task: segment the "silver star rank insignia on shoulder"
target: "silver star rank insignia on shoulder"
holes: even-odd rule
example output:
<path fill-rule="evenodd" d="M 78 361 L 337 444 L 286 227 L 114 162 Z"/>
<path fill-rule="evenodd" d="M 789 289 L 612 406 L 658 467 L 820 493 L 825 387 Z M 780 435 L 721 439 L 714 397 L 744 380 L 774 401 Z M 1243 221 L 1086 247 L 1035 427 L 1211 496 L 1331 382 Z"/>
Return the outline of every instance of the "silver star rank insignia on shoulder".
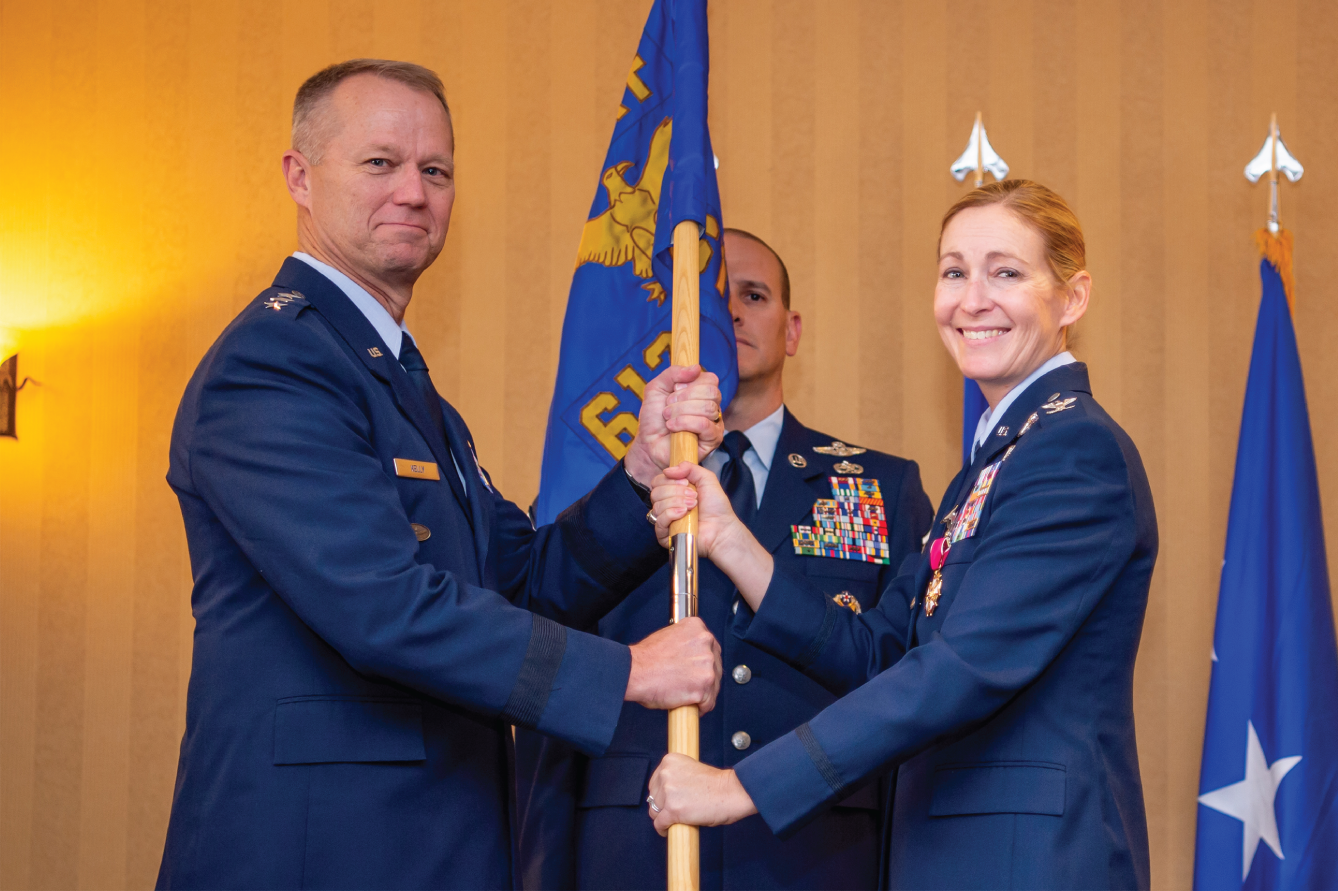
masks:
<path fill-rule="evenodd" d="M 1069 397 L 1061 400 L 1056 399 L 1041 406 L 1041 409 L 1052 415 L 1072 408 L 1076 402 L 1076 397 Z"/>
<path fill-rule="evenodd" d="M 859 447 L 849 446 L 839 441 L 833 441 L 832 446 L 815 446 L 812 450 L 819 454 L 841 457 L 843 458 L 865 453 L 867 449 Z"/>
<path fill-rule="evenodd" d="M 282 293 L 267 299 L 264 306 L 269 309 L 280 311 L 289 304 L 295 301 L 306 301 L 306 297 L 296 290 L 288 292 Z"/>

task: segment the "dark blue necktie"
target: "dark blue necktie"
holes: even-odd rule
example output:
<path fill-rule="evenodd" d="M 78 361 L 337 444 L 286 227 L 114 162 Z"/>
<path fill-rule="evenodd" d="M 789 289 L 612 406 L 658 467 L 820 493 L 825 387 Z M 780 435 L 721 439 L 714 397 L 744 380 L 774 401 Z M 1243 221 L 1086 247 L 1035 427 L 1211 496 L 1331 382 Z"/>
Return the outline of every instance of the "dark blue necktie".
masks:
<path fill-rule="evenodd" d="M 428 367 L 420 351 L 409 334 L 403 333 L 399 360 L 436 426 L 437 432 L 450 451 L 455 462 L 453 466 L 440 468 L 440 475 L 446 479 L 463 506 L 467 506 L 469 502 L 460 479 L 460 468 L 473 467 L 466 458 L 466 444 L 445 420 L 441 400 L 431 380 Z"/>
<path fill-rule="evenodd" d="M 728 497 L 735 513 L 746 526 L 750 524 L 756 511 L 756 490 L 752 472 L 743 461 L 743 456 L 752 445 L 741 431 L 731 431 L 725 435 L 722 447 L 729 460 L 721 470 L 720 479 L 723 490 Z"/>

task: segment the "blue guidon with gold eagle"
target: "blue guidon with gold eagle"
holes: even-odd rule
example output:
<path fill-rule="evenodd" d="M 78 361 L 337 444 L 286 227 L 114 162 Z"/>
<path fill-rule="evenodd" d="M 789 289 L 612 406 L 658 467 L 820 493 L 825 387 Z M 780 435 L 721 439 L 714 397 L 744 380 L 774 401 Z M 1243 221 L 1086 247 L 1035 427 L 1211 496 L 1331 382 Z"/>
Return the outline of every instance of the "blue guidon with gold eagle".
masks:
<path fill-rule="evenodd" d="M 625 453 L 636 431 L 644 384 L 670 364 L 672 233 L 679 221 L 694 220 L 702 227 L 700 251 L 701 364 L 719 376 L 726 404 L 737 386 L 737 366 L 721 245 L 722 223 L 714 160 L 707 123 L 708 50 L 705 0 L 655 0 L 630 70 L 589 218 L 583 226 L 563 328 L 559 366 L 547 427 L 540 490 L 535 506 L 536 522 L 546 523 L 588 491 Z"/>

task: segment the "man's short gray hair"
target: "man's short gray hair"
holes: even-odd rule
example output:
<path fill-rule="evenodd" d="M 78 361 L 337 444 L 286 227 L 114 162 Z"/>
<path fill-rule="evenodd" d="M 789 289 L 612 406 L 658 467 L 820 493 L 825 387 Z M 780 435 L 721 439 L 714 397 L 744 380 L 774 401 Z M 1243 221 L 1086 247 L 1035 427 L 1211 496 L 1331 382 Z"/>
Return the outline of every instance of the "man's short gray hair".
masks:
<path fill-rule="evenodd" d="M 412 63 L 377 59 L 353 59 L 327 67 L 308 78 L 299 89 L 295 98 L 292 122 L 292 148 L 302 153 L 314 164 L 320 163 L 325 143 L 331 135 L 328 125 L 317 112 L 341 82 L 354 75 L 369 74 L 401 83 L 411 88 L 433 95 L 440 103 L 450 122 L 450 112 L 446 99 L 442 82 L 435 72 L 423 66 Z"/>

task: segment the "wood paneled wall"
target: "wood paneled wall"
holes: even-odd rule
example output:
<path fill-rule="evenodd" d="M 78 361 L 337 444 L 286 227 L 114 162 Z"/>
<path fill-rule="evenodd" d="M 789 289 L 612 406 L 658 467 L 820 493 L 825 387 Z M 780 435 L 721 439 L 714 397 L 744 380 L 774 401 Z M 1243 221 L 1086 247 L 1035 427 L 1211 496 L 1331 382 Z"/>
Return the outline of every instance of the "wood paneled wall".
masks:
<path fill-rule="evenodd" d="M 19 394 L 20 440 L 0 440 L 0 884 L 5 888 L 147 888 L 155 878 L 172 790 L 190 656 L 189 570 L 179 512 L 163 478 L 174 406 L 196 362 L 229 319 L 266 283 L 294 243 L 294 215 L 278 174 L 292 94 L 303 78 L 329 62 L 362 55 L 411 58 L 443 75 L 458 127 L 459 202 L 446 251 L 422 283 L 409 317 L 442 389 L 470 421 L 495 480 L 522 505 L 532 499 L 574 252 L 648 0 L 380 0 L 0 0 L 0 337 L 42 386 Z M 758 232 L 786 256 L 807 329 L 787 380 L 790 404 L 804 421 L 846 439 L 918 459 L 935 500 L 959 456 L 960 383 L 929 318 L 938 218 L 963 188 L 947 176 L 978 108 L 1015 175 L 1040 179 L 1070 198 L 1086 228 L 1096 295 L 1077 350 L 1091 366 L 1097 395 L 1139 444 L 1155 489 L 1163 543 L 1137 671 L 1137 716 L 1157 887 L 1189 886 L 1211 633 L 1238 424 L 1259 290 L 1251 233 L 1263 223 L 1266 192 L 1241 178 L 1274 109 L 1307 177 L 1283 190 L 1283 221 L 1296 232 L 1297 318 L 1333 554 L 1338 551 L 1338 335 L 1338 214 L 1338 5 L 1326 0 L 719 0 L 712 6 L 712 122 L 727 223 Z"/>

